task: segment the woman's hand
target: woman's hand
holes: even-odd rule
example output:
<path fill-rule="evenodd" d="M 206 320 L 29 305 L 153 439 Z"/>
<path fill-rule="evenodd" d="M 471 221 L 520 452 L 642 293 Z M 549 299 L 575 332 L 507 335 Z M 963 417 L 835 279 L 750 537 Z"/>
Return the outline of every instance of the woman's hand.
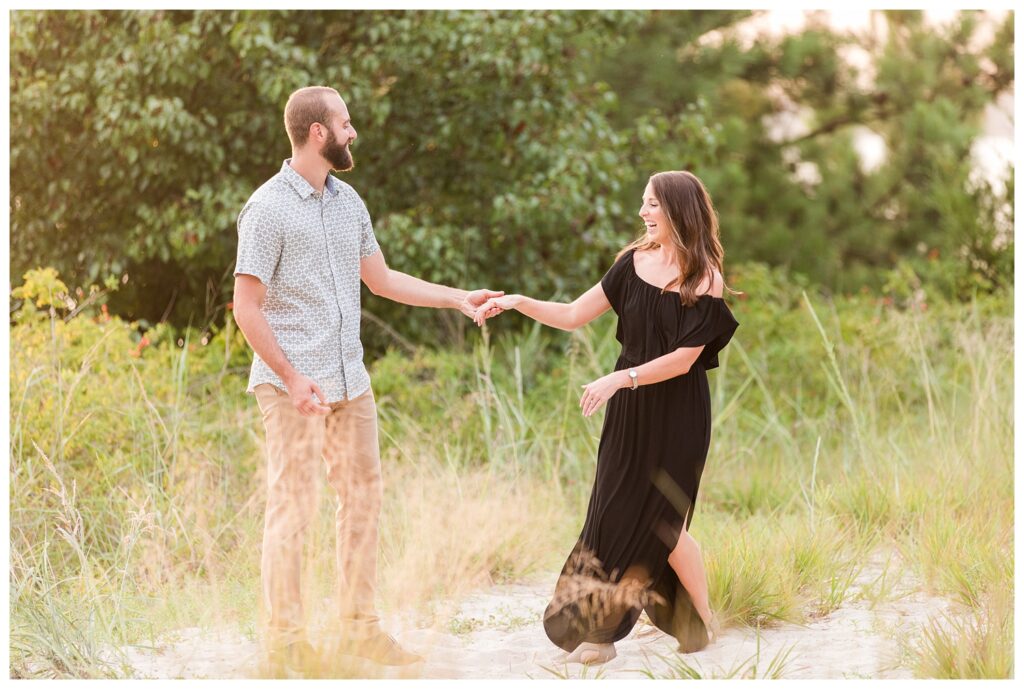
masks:
<path fill-rule="evenodd" d="M 493 297 L 478 307 L 473 317 L 478 326 L 482 326 L 484 321 L 505 311 L 515 309 L 521 302 L 524 296 L 516 294 Z"/>
<path fill-rule="evenodd" d="M 481 289 L 468 292 L 458 308 L 465 315 L 475 320 L 475 311 L 490 298 L 500 297 L 504 295 L 504 291 L 495 291 L 484 289 Z"/>
<path fill-rule="evenodd" d="M 580 405 L 584 417 L 589 417 L 619 390 L 625 387 L 631 387 L 631 381 L 626 370 L 620 370 L 611 373 L 583 386 L 584 391 L 580 401 Z"/>

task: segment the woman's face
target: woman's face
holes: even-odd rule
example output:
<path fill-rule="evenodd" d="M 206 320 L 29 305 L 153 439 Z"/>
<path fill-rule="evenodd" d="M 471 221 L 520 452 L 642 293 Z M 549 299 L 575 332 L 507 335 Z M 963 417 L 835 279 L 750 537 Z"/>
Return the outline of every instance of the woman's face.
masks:
<path fill-rule="evenodd" d="M 643 203 L 639 213 L 647 228 L 647 238 L 662 245 L 668 240 L 671 224 L 667 216 L 664 212 L 661 204 L 655 195 L 650 181 L 644 190 Z"/>

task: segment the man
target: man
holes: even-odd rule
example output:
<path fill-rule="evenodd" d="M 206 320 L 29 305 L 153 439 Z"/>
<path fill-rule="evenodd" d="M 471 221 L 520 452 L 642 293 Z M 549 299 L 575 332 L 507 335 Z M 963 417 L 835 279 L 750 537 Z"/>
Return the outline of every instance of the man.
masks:
<path fill-rule="evenodd" d="M 421 659 L 403 649 L 380 628 L 374 600 L 379 517 L 382 492 L 376 409 L 359 337 L 361 279 L 373 293 L 409 305 L 458 309 L 469 317 L 489 298 L 503 293 L 485 290 L 465 291 L 430 283 L 388 268 L 376 240 L 367 208 L 354 189 L 330 174 L 330 170 L 349 171 L 355 165 L 348 145 L 358 137 L 343 99 L 332 87 L 305 87 L 291 94 L 283 118 L 293 151 L 277 173 L 252 194 L 238 217 L 239 240 L 235 272 L 234 317 L 255 353 L 247 390 L 255 394 L 265 424 L 268 449 L 267 498 L 261 567 L 264 608 L 269 615 L 269 645 L 272 663 L 295 667 L 315 662 L 316 654 L 305 635 L 300 586 L 300 560 L 305 530 L 315 511 L 318 493 L 316 474 L 321 456 L 328 468 L 328 481 L 339 496 L 336 516 L 337 618 L 349 652 L 386 664 L 407 664 Z"/>

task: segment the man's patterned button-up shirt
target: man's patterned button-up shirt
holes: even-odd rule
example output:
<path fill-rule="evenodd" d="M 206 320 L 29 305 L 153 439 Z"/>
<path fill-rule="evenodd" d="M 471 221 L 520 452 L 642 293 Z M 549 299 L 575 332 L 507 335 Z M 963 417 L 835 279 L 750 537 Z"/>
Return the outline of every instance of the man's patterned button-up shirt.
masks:
<path fill-rule="evenodd" d="M 363 350 L 360 340 L 360 258 L 370 256 L 379 249 L 366 205 L 352 187 L 328 173 L 324 193 L 318 193 L 301 175 L 290 167 L 288 158 L 277 173 L 253 193 L 240 212 L 237 223 L 239 239 L 234 274 L 254 275 L 268 288 L 261 310 L 291 366 L 318 383 L 329 403 L 357 397 L 368 389 L 371 381 L 363 362 Z M 255 352 L 247 389 L 251 393 L 256 385 L 267 382 L 285 390 L 284 383 Z"/>

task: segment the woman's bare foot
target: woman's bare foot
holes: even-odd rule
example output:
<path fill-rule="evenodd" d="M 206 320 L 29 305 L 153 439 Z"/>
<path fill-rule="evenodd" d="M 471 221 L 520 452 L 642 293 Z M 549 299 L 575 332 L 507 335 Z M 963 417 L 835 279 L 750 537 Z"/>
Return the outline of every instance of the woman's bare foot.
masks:
<path fill-rule="evenodd" d="M 607 662 L 615 658 L 617 653 L 613 644 L 598 644 L 587 642 L 583 642 L 567 657 L 565 662 L 570 663 L 581 663 L 587 665 L 599 664 Z"/>
<path fill-rule="evenodd" d="M 708 632 L 708 637 L 709 643 L 714 643 L 718 639 L 720 632 L 720 621 L 717 613 L 711 613 L 708 619 L 704 620 L 706 628 Z"/>

